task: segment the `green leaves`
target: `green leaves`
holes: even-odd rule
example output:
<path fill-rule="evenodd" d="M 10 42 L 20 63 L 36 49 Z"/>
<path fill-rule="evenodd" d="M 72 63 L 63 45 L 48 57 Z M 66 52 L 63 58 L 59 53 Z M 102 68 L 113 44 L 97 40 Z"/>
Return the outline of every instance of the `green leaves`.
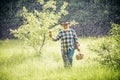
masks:
<path fill-rule="evenodd" d="M 42 6 L 44 4 L 44 0 L 37 0 Z"/>
<path fill-rule="evenodd" d="M 112 65 L 114 67 L 119 68 L 120 66 L 120 25 L 113 23 L 111 23 L 112 30 L 111 28 L 110 32 L 111 36 L 106 38 L 103 38 L 99 40 L 95 43 L 96 44 L 92 46 L 91 50 L 97 53 L 100 58 L 101 59 L 98 59 L 99 62 L 103 64 L 107 64 L 111 66 Z"/>
<path fill-rule="evenodd" d="M 47 4 L 43 5 L 43 11 L 47 11 L 45 10 L 51 11 L 53 10 L 54 11 L 56 10 L 56 1 L 52 0 L 49 1 L 45 3 Z M 51 9 L 52 9 L 52 10 L 51 10 Z"/>
<path fill-rule="evenodd" d="M 112 27 L 111 31 L 110 29 L 110 34 L 117 40 L 120 42 L 120 25 L 113 23 L 111 23 Z"/>

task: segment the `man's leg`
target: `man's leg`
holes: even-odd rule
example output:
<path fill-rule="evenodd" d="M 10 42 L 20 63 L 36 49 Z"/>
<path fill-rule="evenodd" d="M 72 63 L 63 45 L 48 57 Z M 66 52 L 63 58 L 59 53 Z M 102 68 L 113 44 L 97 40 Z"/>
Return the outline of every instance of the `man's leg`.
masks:
<path fill-rule="evenodd" d="M 68 53 L 68 57 L 70 65 L 72 66 L 73 58 L 74 53 L 74 49 L 71 49 Z"/>
<path fill-rule="evenodd" d="M 62 52 L 62 56 L 64 64 L 64 67 L 67 68 L 70 64 L 70 62 L 68 58 L 68 53 L 66 52 Z"/>

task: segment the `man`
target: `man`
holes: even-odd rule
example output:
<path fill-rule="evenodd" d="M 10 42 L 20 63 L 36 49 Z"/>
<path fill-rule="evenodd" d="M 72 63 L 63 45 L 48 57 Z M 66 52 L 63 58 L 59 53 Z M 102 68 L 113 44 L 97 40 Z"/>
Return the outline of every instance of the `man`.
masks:
<path fill-rule="evenodd" d="M 61 22 L 61 27 L 62 25 L 63 29 L 59 31 L 58 35 L 54 38 L 53 38 L 51 30 L 49 33 L 50 39 L 51 37 L 53 41 L 57 41 L 57 40 L 61 39 L 61 48 L 62 56 L 64 64 L 65 69 L 67 67 L 71 67 L 72 65 L 74 52 L 75 48 L 79 51 L 80 51 L 79 47 L 77 46 L 79 46 L 77 36 L 74 30 L 70 28 L 69 27 L 70 23 L 68 22 L 63 22 L 62 24 Z"/>

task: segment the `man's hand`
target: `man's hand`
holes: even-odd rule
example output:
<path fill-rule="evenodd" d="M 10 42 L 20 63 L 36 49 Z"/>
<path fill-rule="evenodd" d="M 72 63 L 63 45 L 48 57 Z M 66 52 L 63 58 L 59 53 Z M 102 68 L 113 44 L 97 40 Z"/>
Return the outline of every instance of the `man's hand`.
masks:
<path fill-rule="evenodd" d="M 52 31 L 49 31 L 49 37 L 52 38 Z"/>
<path fill-rule="evenodd" d="M 75 50 L 76 48 L 79 52 L 80 51 L 79 47 L 80 45 L 77 41 L 75 44 Z"/>
<path fill-rule="evenodd" d="M 77 50 L 80 51 L 79 47 Z"/>

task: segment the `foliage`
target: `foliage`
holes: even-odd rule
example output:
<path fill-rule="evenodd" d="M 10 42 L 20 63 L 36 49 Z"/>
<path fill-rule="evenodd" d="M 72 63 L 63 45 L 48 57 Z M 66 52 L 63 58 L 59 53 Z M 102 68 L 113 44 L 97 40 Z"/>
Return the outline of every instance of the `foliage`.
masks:
<path fill-rule="evenodd" d="M 60 20 L 57 22 L 64 21 L 69 21 L 74 20 L 78 22 L 79 23 L 75 28 L 76 31 L 78 36 L 102 36 L 107 34 L 110 29 L 110 23 L 111 21 L 116 23 L 120 23 L 120 13 L 119 15 L 120 9 L 119 0 L 56 0 L 56 5 L 57 7 L 51 5 L 51 7 L 55 9 L 56 7 L 56 11 L 59 11 L 61 6 L 62 5 L 64 1 L 68 2 L 68 7 L 67 5 L 66 9 L 69 13 L 68 15 L 64 16 L 62 16 Z M 1 5 L 0 11 L 1 9 L 0 18 L 0 25 L 1 23 L 0 32 L 0 38 L 13 38 L 13 37 L 10 33 L 9 35 L 9 30 L 10 28 L 15 29 L 19 27 L 22 23 L 22 17 L 16 14 L 22 10 L 23 6 L 25 6 L 28 11 L 32 13 L 34 13 L 34 10 L 41 11 L 42 11 L 42 4 L 43 6 L 45 2 L 44 1 L 44 0 L 15 0 L 11 1 L 5 0 L 1 0 L 0 7 Z M 50 0 L 46 0 L 45 1 L 49 1 Z M 50 5 L 46 5 L 46 7 L 48 6 Z"/>
<path fill-rule="evenodd" d="M 110 36 L 106 38 L 102 38 L 93 44 L 94 45 L 90 47 L 90 49 L 98 54 L 99 58 L 96 59 L 103 64 L 107 64 L 114 67 L 115 68 L 119 68 L 120 66 L 120 43 L 119 45 L 120 41 L 120 25 L 112 23 L 112 29 L 110 31 L 111 36 Z"/>
<path fill-rule="evenodd" d="M 14 36 L 25 41 L 26 44 L 34 48 L 37 54 L 39 55 L 41 52 L 41 50 L 46 41 L 48 36 L 47 35 L 49 28 L 53 26 L 58 23 L 58 21 L 61 17 L 62 15 L 66 15 L 67 13 L 67 11 L 65 9 L 67 5 L 67 4 L 65 1 L 64 4 L 60 7 L 60 11 L 56 12 L 56 1 L 51 0 L 47 2 L 42 1 L 44 0 L 39 0 L 39 3 L 42 4 L 42 11 L 38 12 L 37 10 L 34 10 L 34 13 L 29 12 L 25 7 L 22 8 L 24 9 L 17 14 L 21 15 L 23 18 L 23 22 L 24 20 L 23 24 L 17 29 L 13 30 L 10 31 L 14 34 Z"/>
<path fill-rule="evenodd" d="M 114 56 L 113 61 L 114 59 L 114 61 L 117 65 L 118 66 L 120 67 L 120 25 L 112 23 L 112 28 L 110 32 L 112 37 L 113 43 L 112 43 L 114 47 L 112 48 L 112 52 Z"/>
<path fill-rule="evenodd" d="M 76 30 L 78 36 L 101 36 L 107 34 L 107 33 L 110 29 L 110 19 L 111 19 L 109 15 L 111 14 L 110 7 L 111 9 L 110 3 L 111 2 L 107 0 L 101 1 L 103 0 L 69 0 L 71 1 L 67 0 L 65 1 L 68 1 L 69 5 L 68 5 L 67 9 L 69 12 L 69 14 L 64 17 L 63 16 L 61 20 L 69 20 L 73 19 L 77 21 L 79 24 L 80 25 L 76 25 L 75 31 Z M 58 1 L 59 3 L 62 1 Z M 61 0 L 63 1 L 65 0 Z M 119 19 L 119 16 L 118 17 Z"/>
<path fill-rule="evenodd" d="M 120 25 L 119 24 L 111 23 L 112 25 L 112 30 L 111 28 L 110 33 L 113 38 L 117 44 L 120 43 Z M 120 45 L 119 44 L 119 46 L 120 46 Z"/>

